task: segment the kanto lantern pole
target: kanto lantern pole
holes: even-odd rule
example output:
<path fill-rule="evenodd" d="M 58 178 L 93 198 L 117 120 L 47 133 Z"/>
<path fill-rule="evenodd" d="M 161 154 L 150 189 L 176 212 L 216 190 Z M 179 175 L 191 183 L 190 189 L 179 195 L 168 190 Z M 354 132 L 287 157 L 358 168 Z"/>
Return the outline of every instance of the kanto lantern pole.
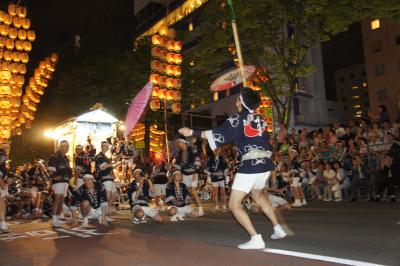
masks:
<path fill-rule="evenodd" d="M 166 147 L 167 161 L 169 165 L 170 159 L 170 155 L 168 139 L 168 134 L 167 117 L 167 102 L 168 101 L 164 100 L 164 123 L 165 137 Z"/>
<path fill-rule="evenodd" d="M 246 80 L 244 68 L 244 64 L 242 55 L 239 37 L 237 27 L 236 21 L 236 17 L 234 11 L 233 4 L 233 0 L 228 0 L 228 2 L 227 2 L 230 7 L 232 15 L 232 20 L 231 20 L 234 38 L 236 50 L 237 52 L 239 63 L 240 74 L 241 74 L 243 85 L 245 88 L 246 84 Z"/>

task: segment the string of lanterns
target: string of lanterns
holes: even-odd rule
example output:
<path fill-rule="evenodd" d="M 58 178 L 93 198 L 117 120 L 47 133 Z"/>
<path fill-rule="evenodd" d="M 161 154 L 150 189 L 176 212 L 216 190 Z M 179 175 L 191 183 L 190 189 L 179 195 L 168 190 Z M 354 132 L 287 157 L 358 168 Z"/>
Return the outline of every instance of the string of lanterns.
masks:
<path fill-rule="evenodd" d="M 261 98 L 261 103 L 259 107 L 256 111 L 263 117 L 268 126 L 267 127 L 267 131 L 270 133 L 274 132 L 273 131 L 273 104 L 272 99 L 264 95 L 262 95 Z"/>
<path fill-rule="evenodd" d="M 44 89 L 48 86 L 48 82 L 52 77 L 59 56 L 55 53 L 40 62 L 28 84 L 25 88 L 24 93 L 22 88 L 25 83 L 24 77 L 27 72 L 26 64 L 29 62 L 29 54 L 32 49 L 32 43 L 36 38 L 36 33 L 32 30 L 30 30 L 31 22 L 27 15 L 27 9 L 26 7 L 10 3 L 6 12 L 0 10 L 0 142 L 3 148 L 10 149 L 10 139 L 12 135 L 22 135 L 22 129 L 21 128 L 24 124 L 26 128 L 30 128 L 40 102 L 40 98 L 44 93 Z"/>
<path fill-rule="evenodd" d="M 130 137 L 132 140 L 136 149 L 143 149 L 145 146 L 145 141 L 144 143 L 145 135 L 145 127 L 144 123 L 138 123 L 132 131 Z"/>
<path fill-rule="evenodd" d="M 161 152 L 163 152 L 165 144 L 165 131 L 161 130 L 158 129 L 157 125 L 151 125 L 150 128 L 150 152 L 156 153 Z"/>
<path fill-rule="evenodd" d="M 25 82 L 24 76 L 27 71 L 26 65 L 29 60 L 29 53 L 32 49 L 32 42 L 36 40 L 36 35 L 34 31 L 30 30 L 31 22 L 27 15 L 27 8 L 22 6 L 10 3 L 6 12 L 0 10 L 0 141 L 4 147 L 8 150 L 11 136 L 15 134 L 22 135 L 21 125 L 27 122 L 27 117 L 29 121 L 33 120 L 32 113 L 39 99 L 33 96 L 35 103 L 26 108 L 25 103 L 21 103 L 22 87 Z M 21 109 L 27 108 L 28 117 L 21 113 Z"/>
<path fill-rule="evenodd" d="M 158 33 L 153 35 L 151 39 L 152 43 L 151 56 L 152 54 L 150 80 L 153 84 L 152 98 L 150 102 L 150 107 L 153 111 L 168 107 L 163 105 L 163 101 L 171 107 L 172 112 L 177 113 L 181 112 L 181 106 L 180 102 L 182 97 L 180 90 L 182 85 L 180 77 L 182 73 L 181 66 L 183 58 L 181 53 L 182 47 L 182 42 L 174 40 L 175 36 L 175 32 L 173 29 L 166 27 L 161 27 Z"/>

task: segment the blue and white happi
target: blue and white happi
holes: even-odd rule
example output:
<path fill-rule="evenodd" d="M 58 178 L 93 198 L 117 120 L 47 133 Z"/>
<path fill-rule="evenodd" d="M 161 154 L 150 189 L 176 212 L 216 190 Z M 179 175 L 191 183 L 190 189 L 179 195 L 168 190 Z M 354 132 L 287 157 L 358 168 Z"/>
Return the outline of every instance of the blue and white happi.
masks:
<path fill-rule="evenodd" d="M 255 113 L 251 113 L 244 108 L 242 111 L 229 117 L 225 122 L 215 129 L 205 131 L 209 144 L 212 150 L 229 143 L 234 143 L 236 147 L 239 156 L 243 157 L 244 155 L 249 153 L 250 151 L 263 154 L 268 154 L 268 156 L 254 156 L 257 158 L 242 160 L 239 166 L 238 173 L 250 174 L 261 173 L 271 171 L 274 167 L 271 157 L 272 153 L 272 146 L 270 143 L 269 135 L 266 129 L 267 126 L 261 116 Z"/>

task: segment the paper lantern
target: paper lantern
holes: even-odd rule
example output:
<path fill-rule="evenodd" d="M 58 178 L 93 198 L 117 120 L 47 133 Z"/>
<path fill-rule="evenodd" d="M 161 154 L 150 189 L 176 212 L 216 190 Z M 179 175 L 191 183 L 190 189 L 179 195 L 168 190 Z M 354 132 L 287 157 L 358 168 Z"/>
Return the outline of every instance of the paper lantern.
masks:
<path fill-rule="evenodd" d="M 21 51 L 24 50 L 23 43 L 24 45 L 24 42 L 19 40 L 18 39 L 15 43 L 15 47 L 17 51 Z"/>
<path fill-rule="evenodd" d="M 174 62 L 179 65 L 180 64 L 182 63 L 182 55 L 180 54 L 174 54 L 173 58 L 174 56 Z"/>
<path fill-rule="evenodd" d="M 11 95 L 11 87 L 8 85 L 2 85 L 4 86 L 0 86 L 0 94 L 3 95 Z"/>
<path fill-rule="evenodd" d="M 19 73 L 22 74 L 26 74 L 27 71 L 26 66 L 25 64 L 18 64 L 18 67 L 17 68 Z"/>
<path fill-rule="evenodd" d="M 173 51 L 175 46 L 174 45 L 174 41 L 172 40 L 168 40 L 166 43 L 166 48 L 169 50 Z"/>
<path fill-rule="evenodd" d="M 17 5 L 10 3 L 8 6 L 8 13 L 13 16 L 16 16 L 17 14 Z"/>
<path fill-rule="evenodd" d="M 22 26 L 21 23 L 21 19 L 18 17 L 14 17 L 12 23 L 14 27 L 18 29 L 19 28 Z"/>
<path fill-rule="evenodd" d="M 12 55 L 12 60 L 15 62 L 20 62 L 21 60 L 20 53 L 16 52 L 15 51 Z"/>
<path fill-rule="evenodd" d="M 10 61 L 12 60 L 12 54 L 14 54 L 10 51 L 4 51 L 3 56 L 4 60 L 9 62 Z"/>
<path fill-rule="evenodd" d="M 181 76 L 181 68 L 179 66 L 175 66 L 174 68 L 173 66 L 173 75 L 176 76 Z"/>
<path fill-rule="evenodd" d="M 150 81 L 155 85 L 159 84 L 158 83 L 158 75 L 156 74 L 151 74 L 150 77 Z"/>
<path fill-rule="evenodd" d="M 2 37 L 0 37 L 0 48 L 4 48 L 5 47 L 5 43 L 6 39 Z"/>
<path fill-rule="evenodd" d="M 0 79 L 2 83 L 6 82 L 6 83 L 10 80 L 11 76 L 11 73 L 7 70 L 1 70 L 0 73 Z M 0 65 L 3 66 L 3 64 L 7 64 L 4 62 Z"/>
<path fill-rule="evenodd" d="M 182 42 L 178 41 L 175 41 L 174 44 L 174 50 L 178 52 L 180 52 L 182 48 Z"/>
<path fill-rule="evenodd" d="M 176 35 L 176 31 L 172 28 L 168 28 L 167 34 L 166 38 L 167 37 L 170 39 L 175 39 Z"/>
<path fill-rule="evenodd" d="M 159 34 L 164 37 L 166 37 L 168 35 L 168 31 L 169 31 L 167 26 L 162 26 L 161 28 L 160 26 Z"/>
<path fill-rule="evenodd" d="M 0 138 L 3 139 L 9 139 L 11 137 L 11 133 L 9 129 L 5 128 L 2 128 L 0 131 Z"/>
<path fill-rule="evenodd" d="M 21 62 L 26 64 L 29 60 L 29 57 L 27 53 L 21 53 L 20 56 Z"/>
<path fill-rule="evenodd" d="M 156 34 L 152 36 L 152 44 L 156 46 L 161 46 L 163 43 L 163 38 L 159 35 Z"/>
<path fill-rule="evenodd" d="M 14 18 L 10 15 L 8 14 L 7 13 L 4 17 L 3 23 L 8 26 L 12 24 L 12 19 Z"/>
<path fill-rule="evenodd" d="M 3 24 L 1 25 L 0 26 L 0 35 L 5 36 L 9 35 L 8 34 L 8 26 Z"/>
<path fill-rule="evenodd" d="M 159 88 L 157 87 L 153 87 L 152 93 L 152 97 L 156 98 L 157 97 L 158 97 Z"/>
<path fill-rule="evenodd" d="M 165 71 L 167 75 L 173 76 L 172 75 L 174 74 L 174 70 L 173 66 L 169 65 L 166 66 L 166 71 Z"/>
<path fill-rule="evenodd" d="M 173 103 L 171 106 L 172 111 L 173 113 L 177 113 L 181 112 L 181 104 L 179 103 Z"/>
<path fill-rule="evenodd" d="M 25 39 L 26 41 L 27 35 L 27 34 L 25 30 L 21 29 L 19 30 L 18 31 L 18 37 L 19 39 L 24 41 Z"/>
<path fill-rule="evenodd" d="M 175 62 L 175 57 L 173 53 L 168 53 L 166 58 L 168 63 L 172 64 L 173 63 Z"/>
<path fill-rule="evenodd" d="M 150 106 L 151 110 L 155 111 L 160 109 L 161 107 L 161 102 L 158 100 L 151 100 L 150 102 Z"/>
<path fill-rule="evenodd" d="M 23 115 L 19 115 L 18 119 L 19 123 L 23 124 L 24 122 L 25 124 L 25 117 Z"/>
<path fill-rule="evenodd" d="M 28 30 L 30 28 L 31 24 L 31 23 L 30 19 L 26 18 L 25 18 L 21 20 L 21 25 L 23 29 Z"/>
<path fill-rule="evenodd" d="M 0 61 L 3 57 L 4 52 L 3 49 L 0 49 Z"/>
<path fill-rule="evenodd" d="M 173 91 L 169 90 L 168 89 L 165 93 L 165 98 L 167 101 L 171 101 L 173 98 Z"/>
<path fill-rule="evenodd" d="M 25 80 L 24 81 L 24 76 L 20 75 L 17 75 L 15 76 L 16 84 L 21 86 L 23 85 Z"/>
<path fill-rule="evenodd" d="M 9 50 L 13 50 L 15 45 L 15 44 L 14 40 L 10 39 L 6 39 L 5 42 L 5 47 Z"/>
<path fill-rule="evenodd" d="M 27 8 L 22 6 L 19 6 L 17 9 L 17 13 L 18 17 L 23 18 L 25 18 L 27 15 Z"/>
<path fill-rule="evenodd" d="M 158 92 L 158 98 L 162 100 L 165 99 L 165 95 L 166 91 L 165 89 L 160 89 Z"/>
<path fill-rule="evenodd" d="M 179 89 L 181 88 L 181 80 L 179 79 L 174 79 L 174 88 Z"/>
<path fill-rule="evenodd" d="M 6 13 L 5 12 L 0 10 L 0 22 L 1 24 L 4 20 L 4 17 Z"/>
<path fill-rule="evenodd" d="M 11 95 L 14 97 L 20 97 L 22 94 L 22 88 L 19 86 L 13 86 L 11 90 Z M 19 102 L 18 105 L 19 107 Z"/>
<path fill-rule="evenodd" d="M 35 32 L 31 30 L 27 31 L 27 39 L 32 42 L 35 40 L 36 36 Z"/>
<path fill-rule="evenodd" d="M 12 63 L 11 62 L 9 71 L 13 74 L 17 74 L 18 73 L 18 69 L 17 66 L 19 65 Z"/>
<path fill-rule="evenodd" d="M 173 100 L 176 101 L 180 101 L 182 97 L 181 92 L 179 91 L 174 91 L 173 96 Z"/>
<path fill-rule="evenodd" d="M 8 36 L 12 39 L 16 39 L 18 36 L 18 30 L 14 28 L 9 28 L 8 32 Z"/>
<path fill-rule="evenodd" d="M 170 78 L 167 78 L 166 83 L 166 87 L 169 88 L 173 88 L 174 86 L 174 79 Z"/>
<path fill-rule="evenodd" d="M 18 136 L 22 135 L 22 130 L 19 126 L 17 129 L 16 127 L 15 134 Z"/>
<path fill-rule="evenodd" d="M 157 47 L 153 47 L 151 50 L 151 53 L 152 57 L 159 58 L 161 54 L 161 49 Z"/>

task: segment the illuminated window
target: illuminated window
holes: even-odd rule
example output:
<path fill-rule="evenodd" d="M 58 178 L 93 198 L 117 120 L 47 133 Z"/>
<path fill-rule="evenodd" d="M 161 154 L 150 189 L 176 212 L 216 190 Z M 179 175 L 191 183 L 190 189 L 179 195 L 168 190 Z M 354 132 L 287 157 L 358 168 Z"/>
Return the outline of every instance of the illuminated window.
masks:
<path fill-rule="evenodd" d="M 352 86 L 352 89 L 358 89 L 360 87 L 356 86 Z"/>
<path fill-rule="evenodd" d="M 363 87 L 367 87 L 367 83 L 365 82 L 363 82 L 362 85 Z"/>
<path fill-rule="evenodd" d="M 374 30 L 380 28 L 380 20 L 378 19 L 374 19 L 376 20 L 372 20 L 371 23 L 371 29 Z"/>
<path fill-rule="evenodd" d="M 188 29 L 189 31 L 193 31 L 193 24 L 191 21 L 188 26 Z"/>
<path fill-rule="evenodd" d="M 359 95 L 355 95 L 351 97 L 354 99 L 357 99 L 361 97 Z"/>
<path fill-rule="evenodd" d="M 360 108 L 362 106 L 358 105 L 353 105 L 353 108 L 356 109 Z"/>

